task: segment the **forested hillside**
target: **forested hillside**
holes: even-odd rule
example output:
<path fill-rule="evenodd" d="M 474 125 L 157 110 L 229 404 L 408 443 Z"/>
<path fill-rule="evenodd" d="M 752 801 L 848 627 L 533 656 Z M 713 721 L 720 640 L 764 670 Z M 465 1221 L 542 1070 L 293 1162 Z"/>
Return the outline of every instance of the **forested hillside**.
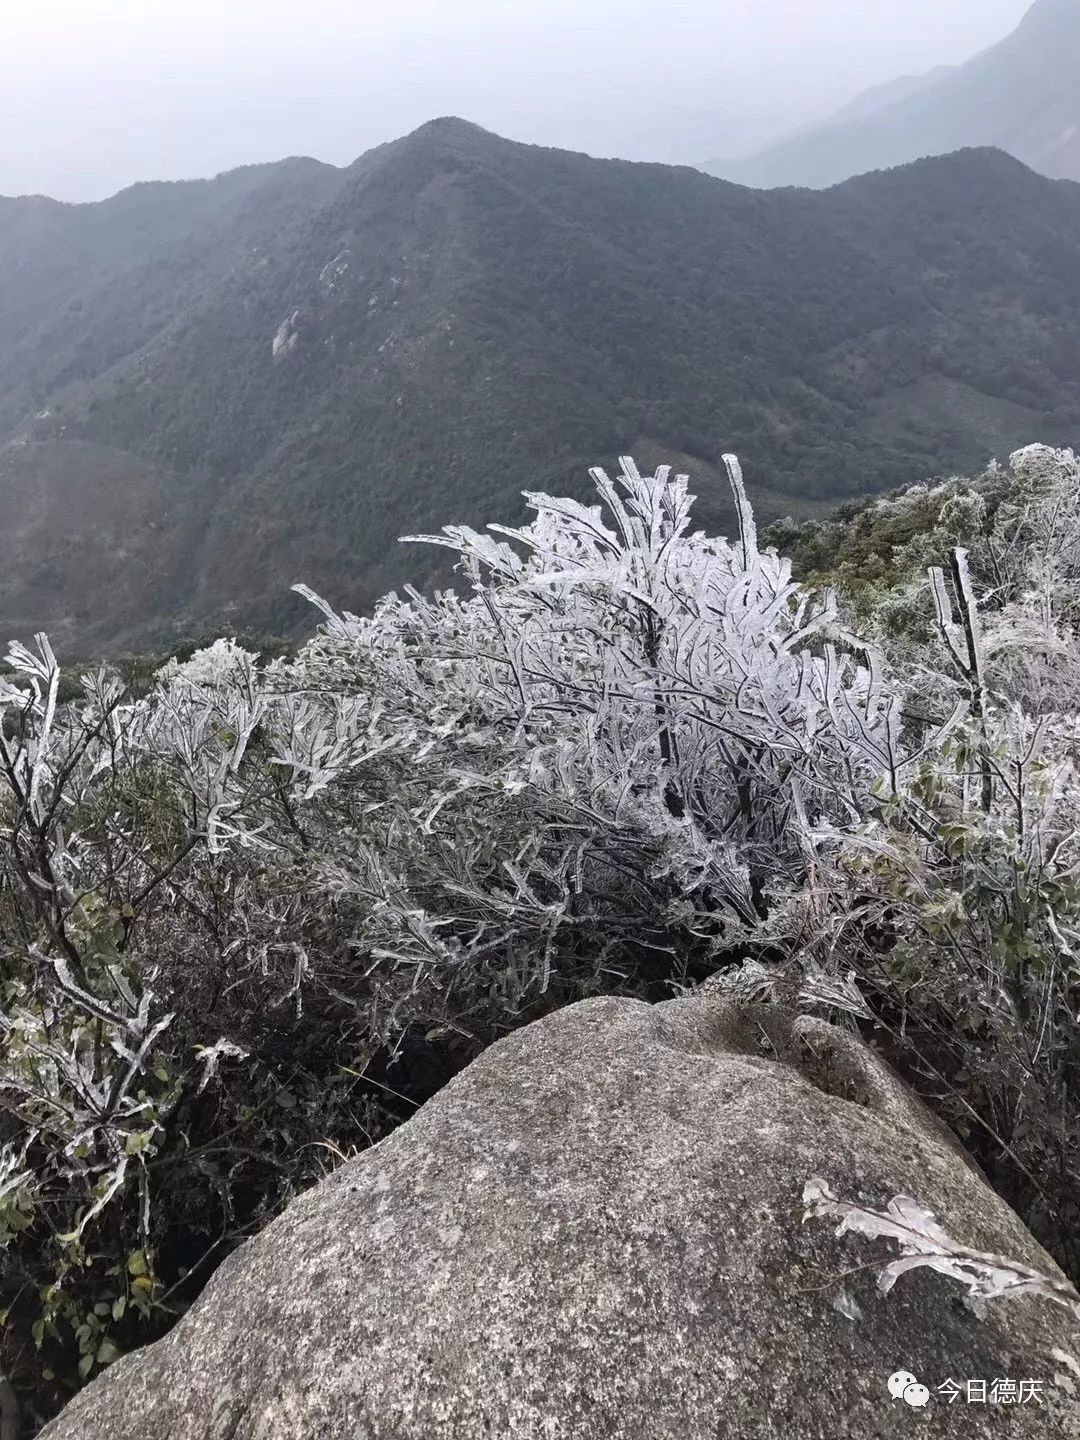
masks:
<path fill-rule="evenodd" d="M 7 634 L 49 629 L 65 657 L 172 646 L 183 636 L 244 628 L 298 634 L 305 620 L 287 582 L 303 577 L 357 612 L 402 580 L 446 580 L 440 557 L 396 544 L 399 534 L 449 523 L 521 518 L 523 488 L 577 488 L 588 463 L 626 451 L 680 457 L 699 479 L 702 520 L 723 529 L 733 518 L 716 458 L 725 447 L 750 455 L 764 519 L 988 460 L 1035 438 L 1067 442 L 1080 418 L 1080 189 L 1043 180 L 997 151 L 971 151 L 855 182 L 827 194 L 750 192 L 687 169 L 620 163 L 511 143 L 450 119 L 372 152 L 344 171 L 296 160 L 190 186 L 141 186 L 97 207 L 24 200 L 0 204 L 0 477 L 6 510 L 0 534 L 0 619 Z"/>

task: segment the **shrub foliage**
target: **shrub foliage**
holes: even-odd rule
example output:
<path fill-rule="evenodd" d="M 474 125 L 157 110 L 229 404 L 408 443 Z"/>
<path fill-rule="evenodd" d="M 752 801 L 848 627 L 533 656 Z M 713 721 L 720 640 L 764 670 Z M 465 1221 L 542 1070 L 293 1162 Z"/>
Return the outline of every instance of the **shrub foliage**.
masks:
<path fill-rule="evenodd" d="M 339 613 L 309 591 L 323 623 L 297 655 L 264 661 L 228 639 L 165 667 L 134 697 L 107 671 L 86 675 L 76 699 L 60 698 L 60 673 L 46 637 L 11 649 L 0 691 L 0 1238 L 3 1369 L 39 1419 L 84 1379 L 174 1322 L 223 1255 L 346 1152 L 373 1143 L 494 1037 L 559 1005 L 600 992 L 658 998 L 716 976 L 798 997 L 864 1029 L 927 1096 L 1067 1269 L 1080 1274 L 1080 958 L 1080 795 L 1075 774 L 1080 706 L 1075 580 L 1080 558 L 1080 472 L 1073 454 L 1034 447 L 976 486 L 952 481 L 938 506 L 923 488 L 887 502 L 901 535 L 872 595 L 796 583 L 789 560 L 760 546 L 735 459 L 726 459 L 742 526 L 733 543 L 693 532 L 686 476 L 594 473 L 596 506 L 531 494 L 532 524 L 425 537 L 457 553 L 462 593 L 389 595 L 368 619 Z"/>

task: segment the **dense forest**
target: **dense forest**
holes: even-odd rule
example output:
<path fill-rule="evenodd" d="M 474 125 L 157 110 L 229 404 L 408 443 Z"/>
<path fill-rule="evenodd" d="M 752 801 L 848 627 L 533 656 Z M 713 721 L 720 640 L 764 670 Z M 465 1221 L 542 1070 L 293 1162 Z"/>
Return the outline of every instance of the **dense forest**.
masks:
<path fill-rule="evenodd" d="M 442 552 L 396 544 L 409 531 L 523 518 L 523 489 L 583 495 L 587 466 L 628 452 L 674 460 L 700 478 L 699 519 L 721 534 L 734 520 L 718 453 L 745 453 L 762 520 L 907 483 L 915 476 L 975 468 L 1036 438 L 1067 444 L 1080 420 L 1080 190 L 1041 178 L 998 151 L 965 151 L 821 192 L 752 192 L 688 169 L 610 161 L 504 141 L 462 121 L 442 120 L 366 155 L 345 170 L 295 160 L 188 185 L 142 185 L 98 206 L 61 206 L 45 200 L 0 201 L 0 472 L 10 509 L 0 540 L 0 608 L 10 634 L 48 629 L 62 658 L 172 647 L 185 635 L 247 628 L 299 637 L 307 620 L 290 582 L 303 579 L 358 613 L 395 585 L 446 581 Z"/>
<path fill-rule="evenodd" d="M 530 493 L 531 524 L 426 536 L 458 565 L 459 591 L 388 595 L 367 618 L 340 612 L 302 586 L 316 633 L 294 653 L 263 657 L 227 637 L 152 672 L 91 667 L 76 688 L 44 636 L 8 651 L 0 732 L 0 1032 L 0 1363 L 32 1421 L 43 1419 L 90 1376 L 175 1323 L 222 1259 L 343 1156 L 377 1142 L 496 1037 L 574 999 L 606 993 L 660 999 L 707 984 L 796 1004 L 860 1030 L 903 1072 L 1074 1279 L 1080 1275 L 1080 975 L 1079 622 L 1080 466 L 1072 452 L 1032 446 L 975 480 L 922 485 L 832 520 L 759 534 L 736 459 L 724 457 L 737 526 L 731 542 L 700 530 L 685 474 L 594 471 L 592 504 Z"/>

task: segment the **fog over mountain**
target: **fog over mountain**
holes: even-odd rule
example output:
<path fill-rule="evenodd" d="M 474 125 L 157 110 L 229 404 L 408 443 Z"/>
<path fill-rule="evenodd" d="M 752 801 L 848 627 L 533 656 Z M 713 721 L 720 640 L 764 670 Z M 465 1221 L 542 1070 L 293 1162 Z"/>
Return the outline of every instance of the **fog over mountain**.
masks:
<path fill-rule="evenodd" d="M 946 66 L 866 91 L 823 125 L 808 127 L 744 160 L 713 161 L 706 168 L 712 173 L 743 183 L 763 187 L 790 185 L 825 187 L 855 175 L 970 146 L 1000 147 L 1046 175 L 1080 180 L 1080 105 L 1074 77 L 1080 60 L 1080 7 L 1075 0 L 1035 0 L 1013 33 L 957 68 Z"/>
<path fill-rule="evenodd" d="M 146 0 L 136 6 L 129 0 L 48 0 L 39 6 L 6 6 L 0 76 L 0 194 L 44 193 L 65 200 L 100 199 L 135 181 L 209 176 L 246 163 L 304 153 L 338 165 L 441 114 L 460 114 L 513 139 L 631 159 L 693 164 L 710 155 L 742 155 L 802 122 L 823 118 L 866 87 L 964 60 L 1007 33 L 1024 11 L 1020 0 L 818 0 L 714 0 L 550 0 L 542 5 L 470 0 L 449 7 L 431 0 L 355 4 L 355 0 Z"/>

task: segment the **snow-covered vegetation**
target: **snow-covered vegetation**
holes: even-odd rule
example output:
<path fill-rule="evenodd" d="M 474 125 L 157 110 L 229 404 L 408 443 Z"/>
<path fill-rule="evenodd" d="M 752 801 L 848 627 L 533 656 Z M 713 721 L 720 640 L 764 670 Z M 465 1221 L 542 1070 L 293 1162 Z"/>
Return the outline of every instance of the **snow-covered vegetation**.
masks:
<path fill-rule="evenodd" d="M 1080 654 L 1075 583 L 1080 562 L 1080 467 L 1072 454 L 1035 447 L 979 483 L 949 482 L 929 505 L 925 487 L 880 504 L 927 517 L 873 593 L 853 598 L 793 581 L 790 561 L 760 547 L 735 460 L 727 459 L 742 526 L 733 543 L 693 532 L 686 476 L 595 473 L 596 506 L 532 494 L 533 524 L 431 537 L 460 555 L 461 593 L 388 596 L 369 619 L 339 614 L 315 595 L 322 626 L 295 657 L 264 663 L 227 639 L 159 673 L 148 696 L 131 699 L 107 672 L 87 675 L 81 700 L 58 702 L 59 671 L 46 638 L 10 650 L 0 738 L 0 1239 L 4 1370 L 45 1408 L 123 1350 L 157 1334 L 182 1311 L 218 1260 L 344 1151 L 374 1142 L 491 1039 L 562 1003 L 604 992 L 659 998 L 724 973 L 736 993 L 792 995 L 872 1037 L 953 1128 L 1040 1237 L 1076 1276 L 1080 1227 Z"/>

